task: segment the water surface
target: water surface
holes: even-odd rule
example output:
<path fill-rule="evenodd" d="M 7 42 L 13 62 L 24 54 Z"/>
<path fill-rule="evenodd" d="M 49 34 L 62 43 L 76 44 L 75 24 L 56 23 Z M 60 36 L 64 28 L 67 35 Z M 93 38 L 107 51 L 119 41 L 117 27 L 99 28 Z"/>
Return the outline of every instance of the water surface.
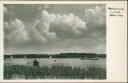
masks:
<path fill-rule="evenodd" d="M 104 58 L 99 58 L 99 60 L 82 60 L 79 58 L 51 58 L 53 59 L 45 58 L 41 58 L 39 59 L 40 58 L 36 59 L 39 63 L 41 67 L 42 66 L 45 66 L 58 65 L 62 64 L 67 66 L 78 67 L 94 66 L 103 67 L 101 68 L 106 68 L 106 59 Z M 30 66 L 34 63 L 32 63 L 35 59 L 25 59 L 21 58 L 23 59 L 7 59 L 3 62 L 6 64 L 10 64 L 17 65 L 15 64 L 22 65 L 26 65 Z"/>

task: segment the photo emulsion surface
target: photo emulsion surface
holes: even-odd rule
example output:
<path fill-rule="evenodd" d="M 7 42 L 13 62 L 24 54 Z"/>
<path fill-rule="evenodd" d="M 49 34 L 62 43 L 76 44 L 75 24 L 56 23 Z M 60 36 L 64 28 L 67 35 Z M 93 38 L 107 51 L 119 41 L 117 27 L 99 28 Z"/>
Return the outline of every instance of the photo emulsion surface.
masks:
<path fill-rule="evenodd" d="M 41 79 L 39 80 L 46 79 L 80 79 L 85 80 L 92 79 L 97 80 L 97 79 L 101 80 L 106 79 L 106 42 L 106 5 L 102 4 L 3 4 L 4 16 L 4 53 L 4 79 L 13 79 L 11 80 L 20 79 Z"/>

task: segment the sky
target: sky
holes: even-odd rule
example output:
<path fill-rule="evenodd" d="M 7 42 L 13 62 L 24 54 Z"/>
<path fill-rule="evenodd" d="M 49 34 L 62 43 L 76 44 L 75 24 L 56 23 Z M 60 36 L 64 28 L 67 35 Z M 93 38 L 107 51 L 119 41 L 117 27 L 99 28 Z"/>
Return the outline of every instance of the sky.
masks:
<path fill-rule="evenodd" d="M 105 9 L 106 9 L 104 4 L 5 4 L 4 7 L 4 53 L 7 54 L 51 54 L 72 52 L 79 53 L 106 53 L 106 14 Z"/>

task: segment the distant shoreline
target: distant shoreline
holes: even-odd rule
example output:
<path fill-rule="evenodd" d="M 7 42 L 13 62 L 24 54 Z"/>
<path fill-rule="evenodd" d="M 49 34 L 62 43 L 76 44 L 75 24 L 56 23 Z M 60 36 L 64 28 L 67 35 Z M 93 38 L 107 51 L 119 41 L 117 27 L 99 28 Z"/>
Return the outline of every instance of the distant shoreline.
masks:
<path fill-rule="evenodd" d="M 58 54 L 18 54 L 8 55 L 4 55 L 4 58 L 50 58 L 48 57 L 57 58 L 106 58 L 106 54 L 102 54 L 90 53 L 62 53 Z"/>

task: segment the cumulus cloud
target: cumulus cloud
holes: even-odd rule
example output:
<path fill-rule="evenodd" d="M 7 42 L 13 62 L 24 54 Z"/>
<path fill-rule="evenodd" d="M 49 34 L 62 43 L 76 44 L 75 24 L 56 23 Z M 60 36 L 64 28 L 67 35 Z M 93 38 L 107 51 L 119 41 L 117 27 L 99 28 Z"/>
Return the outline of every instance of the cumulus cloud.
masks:
<path fill-rule="evenodd" d="M 37 24 L 34 26 L 39 29 L 41 29 L 39 30 L 45 33 L 44 31 L 47 31 L 49 35 L 52 35 L 52 37 L 55 37 L 55 33 L 57 37 L 60 38 L 67 38 L 71 36 L 72 37 L 76 37 L 76 36 L 81 34 L 84 29 L 85 31 L 87 27 L 86 26 L 86 22 L 82 21 L 83 20 L 78 17 L 79 16 L 74 16 L 74 14 L 66 14 L 62 15 L 58 14 L 51 14 L 49 13 L 45 10 L 43 10 L 42 13 L 41 21 L 40 19 Z"/>
<path fill-rule="evenodd" d="M 85 12 L 85 18 L 87 19 L 85 19 L 87 23 L 87 27 L 89 27 L 89 29 L 87 33 L 89 34 L 89 37 L 94 39 L 97 38 L 104 38 L 106 35 L 106 17 L 105 6 L 96 6 L 90 9 L 86 9 Z"/>
<path fill-rule="evenodd" d="M 87 9 L 85 10 L 86 20 L 89 26 L 98 26 L 102 26 L 106 24 L 106 19 L 105 15 L 106 17 L 105 8 L 104 6 L 100 7 L 101 6 L 97 6 L 91 9 Z M 93 24 L 94 25 L 92 25 L 92 24 Z"/>
<path fill-rule="evenodd" d="M 104 12 L 100 10 L 103 10 L 103 8 L 96 7 L 93 9 L 89 9 L 86 11 L 86 15 L 89 15 L 87 21 L 87 23 L 78 17 L 71 13 L 70 14 L 66 14 L 60 15 L 62 14 L 56 14 L 50 13 L 45 10 L 42 11 L 42 15 L 40 19 L 35 22 L 35 24 L 26 26 L 20 19 L 16 18 L 8 22 L 4 22 L 5 32 L 5 39 L 6 39 L 12 42 L 14 41 L 18 43 L 27 42 L 44 43 L 50 40 L 63 39 L 80 38 L 82 37 L 80 36 L 86 33 L 84 32 L 87 28 L 86 24 L 93 21 L 93 23 L 96 22 L 96 24 L 100 24 L 101 25 L 104 19 Z M 7 11 L 6 6 L 4 10 Z M 102 15 L 99 15 L 100 14 Z M 96 21 L 97 20 L 99 21 Z"/>
<path fill-rule="evenodd" d="M 38 19 L 33 26 L 31 27 L 33 28 L 29 28 L 29 31 L 28 31 L 31 36 L 32 41 L 42 42 L 42 43 L 46 42 L 50 40 L 55 40 L 57 38 L 55 33 L 51 32 L 49 32 L 49 25 L 46 23 L 41 23 Z"/>
<path fill-rule="evenodd" d="M 9 44 L 21 45 L 27 43 L 33 43 L 31 42 L 38 43 L 43 43 L 51 39 L 54 39 L 56 37 L 54 33 L 51 32 L 51 33 L 47 31 L 48 24 L 47 26 L 47 24 L 43 24 L 43 26 L 44 27 L 39 27 L 35 28 L 34 26 L 25 26 L 25 24 L 20 20 L 16 18 L 16 19 L 13 20 L 9 22 L 4 22 L 4 32 L 5 36 L 3 37 L 5 37 L 5 41 L 7 41 L 11 43 Z M 37 26 L 41 26 L 42 24 L 40 25 Z"/>
<path fill-rule="evenodd" d="M 41 12 L 43 8 L 47 9 L 51 7 L 50 6 L 49 4 L 45 4 L 42 6 L 43 5 L 38 6 L 38 8 Z"/>
<path fill-rule="evenodd" d="M 80 35 L 84 29 L 85 31 L 87 27 L 86 28 L 86 23 L 79 18 L 80 17 L 75 16 L 72 14 L 66 14 L 62 15 L 58 14 L 51 14 L 44 10 L 43 9 L 41 19 L 36 21 L 35 24 L 31 25 L 28 25 L 21 21 L 20 19 L 16 18 L 11 20 L 7 22 L 6 20 L 4 23 L 4 27 L 5 41 L 8 41 L 10 45 L 20 45 L 30 43 L 34 43 L 32 44 L 36 43 L 39 44 L 37 43 L 42 43 L 42 44 L 50 40 L 55 40 L 59 39 L 68 38 L 66 39 L 73 37 L 71 38 L 75 38 L 75 37 Z"/>
<path fill-rule="evenodd" d="M 23 52 L 27 52 L 28 48 L 31 52 L 37 51 L 38 53 L 39 49 L 41 54 L 43 50 L 49 52 L 53 51 L 53 54 L 58 48 L 58 50 L 67 51 L 74 51 L 75 48 L 77 50 L 75 51 L 80 51 L 82 52 L 92 50 L 90 51 L 94 50 L 92 49 L 102 51 L 101 49 L 105 47 L 104 41 L 102 46 L 98 45 L 101 44 L 103 39 L 105 41 L 106 30 L 104 29 L 106 28 L 105 7 L 97 6 L 90 9 L 86 8 L 86 7 L 80 12 L 76 12 L 71 9 L 70 10 L 70 11 L 58 9 L 54 10 L 54 5 L 52 9 L 51 5 L 47 5 L 41 6 L 43 5 L 37 6 L 29 6 L 31 7 L 26 6 L 26 7 L 22 9 L 23 6 L 15 6 L 11 8 L 7 6 L 4 7 L 4 33 L 5 45 L 5 49 L 11 49 L 13 48 L 17 50 L 21 48 L 21 52 L 24 48 L 25 51 Z M 67 6 L 65 6 L 61 9 L 63 9 Z M 60 6 L 55 5 L 58 7 Z M 30 10 L 30 11 L 27 10 L 31 9 Z M 76 6 L 72 7 L 73 8 Z M 76 8 L 78 7 L 77 5 Z M 21 9 L 20 11 L 18 10 Z M 101 40 L 98 39 L 100 38 Z"/>
<path fill-rule="evenodd" d="M 6 40 L 12 43 L 14 42 L 15 43 L 20 43 L 28 41 L 27 32 L 25 29 L 25 27 L 24 23 L 20 20 L 16 18 L 17 19 L 15 19 L 12 21 L 8 23 L 9 22 L 4 22 L 4 31 L 5 35 L 4 36 Z"/>
<path fill-rule="evenodd" d="M 23 4 L 17 5 L 12 5 L 6 4 L 3 9 L 4 15 L 4 45 L 5 53 L 45 53 L 72 52 L 96 52 L 103 53 L 105 52 L 106 34 L 106 21 L 105 14 L 106 14 L 104 5 L 74 5 L 66 4 L 58 5 L 54 4 L 44 5 L 21 5 Z"/>

